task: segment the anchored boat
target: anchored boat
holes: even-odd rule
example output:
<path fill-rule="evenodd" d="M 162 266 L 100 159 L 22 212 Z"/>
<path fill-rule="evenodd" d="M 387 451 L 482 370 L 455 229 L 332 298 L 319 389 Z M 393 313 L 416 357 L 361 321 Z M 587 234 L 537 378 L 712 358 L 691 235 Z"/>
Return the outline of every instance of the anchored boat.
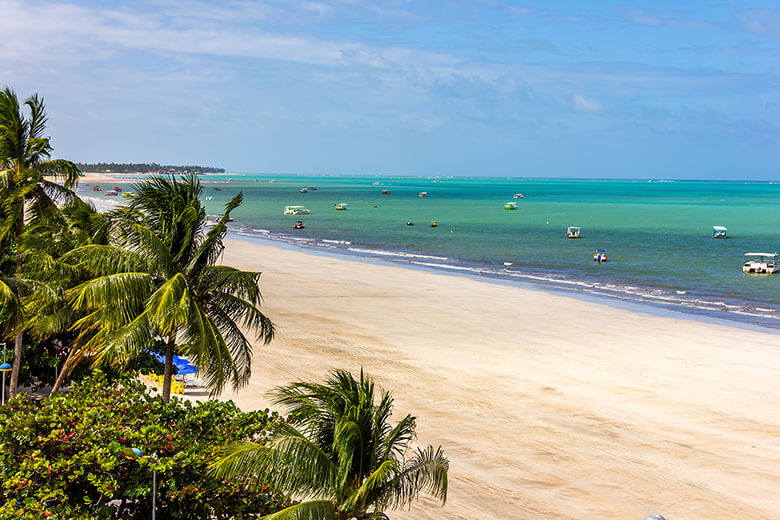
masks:
<path fill-rule="evenodd" d="M 524 195 L 521 193 L 517 193 L 513 195 L 514 200 L 515 199 L 520 199 L 524 198 Z"/>
<path fill-rule="evenodd" d="M 347 210 L 347 203 L 336 203 L 335 205 L 335 209 L 338 210 Z"/>
<path fill-rule="evenodd" d="M 517 208 L 517 203 L 511 202 L 506 202 L 504 205 L 504 209 L 507 210 L 516 210 Z"/>
<path fill-rule="evenodd" d="M 578 239 L 580 236 L 581 227 L 571 226 L 567 228 L 567 238 L 572 239 Z"/>
<path fill-rule="evenodd" d="M 607 261 L 607 254 L 605 250 L 600 248 L 596 250 L 593 256 L 594 263 L 595 262 L 601 263 Z"/>
<path fill-rule="evenodd" d="M 744 273 L 767 274 L 773 274 L 778 272 L 778 252 L 773 253 L 747 253 L 743 256 L 745 258 L 742 269 Z"/>
<path fill-rule="evenodd" d="M 307 215 L 311 212 L 303 206 L 286 206 L 284 211 L 284 215 Z"/>
<path fill-rule="evenodd" d="M 723 226 L 713 226 L 713 231 L 712 238 L 717 239 L 724 239 L 728 238 L 727 233 L 727 228 Z"/>
<path fill-rule="evenodd" d="M 304 229 L 305 227 L 305 223 L 302 221 L 297 221 L 292 225 L 293 229 Z"/>

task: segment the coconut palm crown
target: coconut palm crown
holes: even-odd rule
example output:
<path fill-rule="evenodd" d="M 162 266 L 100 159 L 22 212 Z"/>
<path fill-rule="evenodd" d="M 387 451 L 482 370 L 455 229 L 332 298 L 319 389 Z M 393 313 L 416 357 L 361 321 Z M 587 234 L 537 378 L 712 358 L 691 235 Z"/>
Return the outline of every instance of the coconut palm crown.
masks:
<path fill-rule="evenodd" d="M 79 340 L 82 349 L 98 363 L 125 363 L 149 348 L 155 340 L 165 342 L 165 361 L 163 399 L 168 402 L 174 353 L 185 354 L 198 369 L 202 379 L 215 395 L 229 382 L 236 388 L 246 383 L 251 373 L 252 344 L 242 330 L 242 326 L 267 343 L 273 338 L 273 324 L 259 309 L 262 298 L 258 284 L 261 273 L 241 270 L 218 264 L 224 248 L 223 242 L 231 212 L 243 201 L 240 193 L 226 205 L 224 214 L 214 227 L 206 231 L 206 213 L 199 199 L 202 188 L 197 177 L 189 176 L 178 180 L 171 177 L 156 177 L 132 187 L 136 194 L 130 205 L 119 212 L 110 245 L 92 244 L 75 249 L 65 257 L 93 274 L 91 279 L 71 291 L 75 306 L 88 313 L 72 327 L 80 332 Z"/>
<path fill-rule="evenodd" d="M 373 380 L 361 371 L 359 380 L 345 370 L 336 370 L 323 384 L 299 382 L 273 390 L 274 402 L 288 408 L 291 416 L 287 423 L 278 423 L 272 428 L 270 441 L 265 445 L 247 441 L 231 444 L 220 451 L 211 467 L 212 474 L 225 478 L 249 474 L 257 477 L 257 482 L 270 482 L 296 499 L 306 500 L 263 518 L 275 520 L 305 520 L 386 518 L 385 509 L 410 506 L 421 491 L 446 502 L 448 464 L 441 447 L 410 450 L 410 444 L 415 438 L 416 419 L 409 414 L 394 426 L 389 423 L 394 401 L 388 392 L 376 388 Z"/>
<path fill-rule="evenodd" d="M 22 261 L 25 249 L 23 242 L 25 227 L 28 222 L 55 216 L 58 211 L 56 201 L 70 198 L 74 195 L 71 189 L 77 184 L 80 172 L 72 162 L 61 159 L 50 159 L 52 149 L 49 138 L 44 135 L 47 118 L 43 99 L 34 94 L 23 103 L 30 115 L 26 115 L 14 91 L 6 87 L 0 93 L 0 248 L 15 248 L 16 263 L 15 276 L 22 279 Z M 15 328 L 14 358 L 10 386 L 11 393 L 15 391 L 19 375 L 24 327 L 23 313 L 15 312 L 10 317 L 15 321 L 10 328 Z M 13 303 L 18 310 L 21 293 L 17 292 L 17 300 L 10 299 L 7 286 L 0 291 L 5 293 L 1 301 Z"/>

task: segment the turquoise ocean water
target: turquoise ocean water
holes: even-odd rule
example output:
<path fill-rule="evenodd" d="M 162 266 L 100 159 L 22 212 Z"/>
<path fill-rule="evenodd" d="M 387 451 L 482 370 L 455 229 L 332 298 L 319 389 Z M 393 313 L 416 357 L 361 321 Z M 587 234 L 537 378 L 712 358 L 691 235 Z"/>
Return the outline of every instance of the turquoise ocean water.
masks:
<path fill-rule="evenodd" d="M 329 250 L 446 271 L 523 282 L 644 303 L 697 314 L 780 327 L 780 275 L 747 275 L 740 272 L 744 252 L 774 252 L 780 250 L 780 183 L 674 181 L 459 178 L 407 178 L 240 175 L 203 177 L 205 203 L 210 214 L 219 214 L 229 198 L 242 191 L 245 203 L 235 212 L 231 232 L 240 237 L 281 241 L 309 248 Z M 303 205 L 312 212 L 308 216 L 283 216 L 284 206 Z M 712 225 L 725 225 L 730 232 L 728 240 L 712 240 Z M 606 248 L 610 262 L 598 265 L 591 260 L 595 248 Z M 581 226 L 580 240 L 566 239 L 567 226 Z M 517 211 L 503 210 L 504 202 L 517 202 Z M 291 229 L 297 219 L 307 223 L 304 230 Z M 348 203 L 348 211 L 335 211 L 334 203 Z M 95 196 L 86 185 L 79 188 L 82 195 Z M 299 188 L 314 186 L 318 189 L 300 194 Z M 511 198 L 517 192 L 525 194 L 521 200 Z M 430 220 L 437 220 L 437 228 L 429 227 Z M 426 199 L 417 195 L 425 190 Z"/>

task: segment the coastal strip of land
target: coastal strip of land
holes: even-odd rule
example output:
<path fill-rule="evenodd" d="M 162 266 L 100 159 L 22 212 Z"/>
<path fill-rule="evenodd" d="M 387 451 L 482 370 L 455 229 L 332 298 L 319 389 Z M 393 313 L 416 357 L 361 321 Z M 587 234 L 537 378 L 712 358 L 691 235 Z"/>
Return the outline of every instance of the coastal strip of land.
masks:
<path fill-rule="evenodd" d="M 391 514 L 393 519 L 642 519 L 655 512 L 669 519 L 780 519 L 780 383 L 780 335 L 687 319 L 636 312 L 537 290 L 305 252 L 233 239 L 227 241 L 225 264 L 263 272 L 264 310 L 277 324 L 277 338 L 268 346 L 256 345 L 251 383 L 236 393 L 222 395 L 235 400 L 244 410 L 270 407 L 267 390 L 295 380 L 322 380 L 331 369 L 365 370 L 396 398 L 395 419 L 411 412 L 418 417 L 419 445 L 442 444 L 451 462 L 449 500 L 444 508 L 426 498 L 410 510 Z"/>

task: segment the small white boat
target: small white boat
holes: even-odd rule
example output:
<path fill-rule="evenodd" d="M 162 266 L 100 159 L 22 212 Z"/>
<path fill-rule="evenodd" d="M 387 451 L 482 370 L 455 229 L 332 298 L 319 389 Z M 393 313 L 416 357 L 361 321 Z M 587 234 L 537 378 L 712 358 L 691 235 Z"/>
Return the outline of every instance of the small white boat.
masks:
<path fill-rule="evenodd" d="M 335 205 L 335 209 L 338 210 L 347 210 L 348 208 L 347 209 L 348 204 L 346 203 L 336 203 Z"/>
<path fill-rule="evenodd" d="M 517 208 L 517 203 L 511 202 L 506 202 L 504 205 L 504 209 L 507 210 L 516 210 Z"/>
<path fill-rule="evenodd" d="M 213 197 L 211 196 L 207 196 L 205 200 L 208 201 L 214 200 L 213 199 Z"/>
<path fill-rule="evenodd" d="M 428 196 L 427 192 L 421 192 L 417 195 L 421 198 L 426 198 Z"/>
<path fill-rule="evenodd" d="M 567 228 L 567 238 L 572 239 L 577 239 L 580 237 L 581 227 L 571 226 Z"/>
<path fill-rule="evenodd" d="M 722 226 L 713 226 L 713 231 L 712 238 L 717 239 L 724 239 L 728 238 L 727 231 L 728 231 L 726 227 Z"/>
<path fill-rule="evenodd" d="M 778 253 L 747 253 L 743 256 L 745 258 L 742 269 L 744 273 L 771 274 L 778 272 Z"/>
<path fill-rule="evenodd" d="M 594 252 L 593 257 L 594 262 L 600 263 L 605 262 L 608 260 L 606 250 L 599 248 Z"/>
<path fill-rule="evenodd" d="M 298 192 L 303 193 L 307 193 L 309 190 L 306 188 L 302 188 L 298 190 L 300 191 Z"/>
<path fill-rule="evenodd" d="M 517 193 L 513 195 L 514 200 L 515 199 L 520 199 L 524 198 L 524 195 L 521 193 Z"/>
<path fill-rule="evenodd" d="M 303 206 L 286 206 L 284 211 L 284 215 L 307 215 L 311 212 Z"/>

